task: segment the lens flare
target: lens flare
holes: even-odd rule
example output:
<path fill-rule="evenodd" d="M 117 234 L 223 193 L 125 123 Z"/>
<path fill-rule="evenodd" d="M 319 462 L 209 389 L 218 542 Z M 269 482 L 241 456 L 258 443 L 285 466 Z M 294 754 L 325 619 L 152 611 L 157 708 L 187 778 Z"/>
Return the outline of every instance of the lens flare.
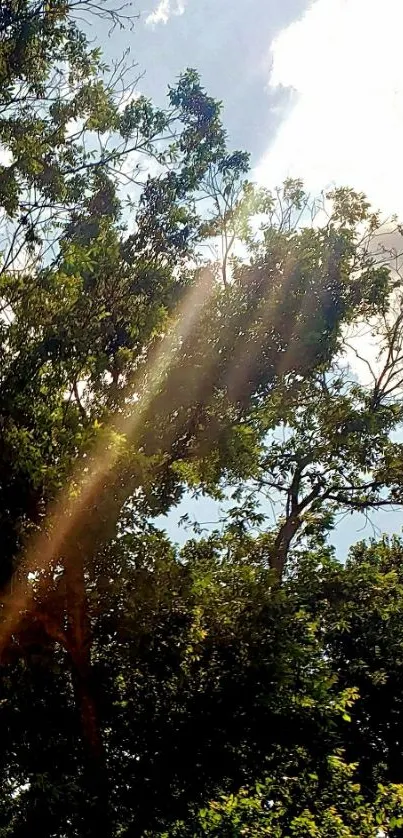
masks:
<path fill-rule="evenodd" d="M 40 533 L 30 543 L 13 579 L 10 592 L 3 600 L 3 612 L 0 627 L 0 656 L 18 628 L 23 614 L 28 612 L 35 597 L 46 592 L 50 580 L 46 576 L 46 571 L 54 565 L 62 553 L 67 540 L 72 538 L 77 527 L 82 524 L 89 509 L 103 490 L 109 474 L 118 461 L 121 454 L 121 445 L 115 444 L 113 434 L 105 436 L 90 458 L 86 458 L 75 471 L 68 486 L 49 511 Z M 171 319 L 169 327 L 156 350 L 152 353 L 142 374 L 133 381 L 131 387 L 132 397 L 141 392 L 140 398 L 133 402 L 133 408 L 129 416 L 122 417 L 118 424 L 114 423 L 113 432 L 120 437 L 134 437 L 161 386 L 170 366 L 178 359 L 183 341 L 195 326 L 213 289 L 213 281 L 209 270 L 203 270 L 195 284 L 188 290 Z"/>

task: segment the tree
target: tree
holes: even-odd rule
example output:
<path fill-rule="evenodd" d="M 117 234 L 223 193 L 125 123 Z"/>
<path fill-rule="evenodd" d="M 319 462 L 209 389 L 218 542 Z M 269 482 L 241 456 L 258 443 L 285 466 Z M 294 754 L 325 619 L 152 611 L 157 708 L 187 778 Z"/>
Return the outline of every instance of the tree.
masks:
<path fill-rule="evenodd" d="M 278 233 L 278 246 L 261 265 L 240 269 L 232 288 L 220 288 L 208 277 L 208 296 L 192 314 L 193 330 L 184 333 L 185 317 L 161 343 L 160 335 L 184 282 L 172 273 L 171 240 L 160 239 L 159 251 L 154 236 L 162 216 L 157 215 L 151 226 L 144 226 L 143 208 L 148 206 L 150 180 L 139 208 L 139 230 L 150 230 L 150 251 L 138 240 L 120 242 L 110 204 L 100 213 L 90 201 L 85 214 L 74 218 L 61 239 L 57 266 L 43 266 L 13 306 L 13 320 L 5 330 L 12 347 L 4 377 L 11 452 L 18 439 L 20 457 L 10 454 L 33 508 L 12 509 L 10 558 L 14 559 L 18 548 L 14 533 L 38 531 L 17 569 L 18 597 L 15 586 L 5 610 L 2 644 L 4 649 L 28 605 L 50 635 L 65 646 L 72 664 L 83 732 L 92 762 L 100 765 L 101 741 L 92 694 L 89 658 L 90 636 L 85 578 L 90 557 L 113 535 L 123 506 L 136 492 L 143 514 L 167 509 L 192 469 L 207 464 L 212 487 L 224 471 L 246 473 L 239 454 L 246 456 L 266 428 L 256 420 L 256 406 L 276 390 L 287 375 L 298 391 L 302 378 L 329 358 L 343 319 L 352 316 L 354 299 L 342 253 L 331 273 L 323 260 L 334 240 L 317 233 Z M 180 97 L 188 96 L 191 84 L 194 120 L 184 98 L 184 118 L 187 143 L 183 165 L 187 174 L 192 159 L 198 173 L 204 171 L 194 134 L 209 128 L 198 115 L 203 95 L 193 74 L 180 81 Z M 264 329 L 267 287 L 277 277 L 279 258 L 294 260 L 295 270 L 288 278 L 299 292 L 290 298 L 288 281 L 284 288 L 281 270 L 274 288 L 278 298 L 269 333 Z M 66 479 L 74 458 L 78 464 L 69 496 L 62 494 L 48 528 L 43 524 L 46 506 Z M 289 326 L 300 318 L 301 276 L 306 276 L 305 294 L 315 293 L 320 309 L 307 314 L 298 334 Z M 256 333 L 249 357 L 245 357 L 244 340 L 246 325 Z M 63 570 L 53 605 L 50 580 L 60 566 Z M 367 278 L 370 300 L 380 283 L 377 270 Z M 208 154 L 221 154 L 222 138 L 219 131 L 216 146 L 212 135 Z M 218 111 L 207 101 L 214 136 Z M 36 587 L 29 580 L 32 572 L 40 575 Z M 206 326 L 216 324 L 206 344 Z M 336 312 L 328 304 L 329 293 L 335 298 Z M 230 451 L 238 438 L 237 461 Z M 364 282 L 360 294 L 360 306 L 365 304 Z M 283 360 L 291 340 L 294 350 Z M 200 379 L 195 379 L 195 368 L 202 368 Z M 98 436 L 98 449 L 89 449 Z M 40 310 L 40 329 L 34 326 Z M 97 788 L 102 789 L 104 781 L 98 777 Z M 17 422 L 12 412 L 18 406 Z M 318 332 L 308 331 L 315 323 Z"/>
<path fill-rule="evenodd" d="M 56 556 L 45 518 L 47 506 L 63 485 L 76 458 L 84 457 L 108 408 L 117 406 L 117 384 L 130 360 L 140 357 L 151 337 L 161 326 L 182 283 L 172 278 L 172 260 L 183 257 L 191 230 L 185 198 L 210 158 L 223 147 L 223 132 L 218 122 L 219 106 L 206 96 L 195 73 L 187 72 L 170 92 L 170 109 L 164 114 L 141 96 L 123 103 L 132 91 L 125 81 L 126 67 L 118 63 L 105 84 L 99 50 L 91 50 L 73 15 L 92 8 L 90 4 L 26 4 L 2 8 L 3 116 L 0 128 L 2 145 L 10 158 L 2 168 L 4 249 L 2 268 L 2 455 L 3 531 L 5 547 L 2 577 L 7 584 L 15 567 L 16 573 L 4 611 L 2 642 L 4 652 L 15 628 L 20 642 L 27 600 L 36 599 L 29 616 L 41 635 L 63 643 L 68 652 L 89 764 L 87 775 L 97 802 L 96 818 L 107 831 L 107 799 L 102 762 L 102 744 L 90 682 L 89 629 L 84 578 L 86 540 L 76 532 L 74 549 L 61 541 Z M 130 154 L 145 154 L 170 167 L 171 191 L 167 201 L 157 178 L 147 180 L 139 202 L 135 235 L 123 245 L 119 233 L 121 162 Z M 42 609 L 37 588 L 50 586 L 60 560 L 69 568 L 62 581 L 64 596 Z M 118 25 L 123 16 L 106 5 L 92 7 Z M 90 394 L 91 407 L 86 411 L 79 391 L 84 380 Z M 35 531 L 40 533 L 37 547 L 23 547 Z M 158 219 L 153 217 L 157 191 L 166 203 L 158 207 Z M 27 576 L 28 568 L 41 578 L 33 588 Z M 50 557 L 44 567 L 37 555 L 46 548 Z M 69 519 L 71 509 L 61 500 L 62 517 Z M 91 271 L 92 261 L 106 251 L 108 255 Z M 120 285 L 110 286 L 120 263 Z M 17 561 L 22 549 L 30 556 L 28 563 Z M 109 371 L 113 381 L 108 391 L 104 380 Z M 121 504 L 131 492 L 127 484 Z"/>
<path fill-rule="evenodd" d="M 280 583 L 297 534 L 321 538 L 333 511 L 400 501 L 401 450 L 388 437 L 400 420 L 401 318 L 391 319 L 400 284 L 367 245 L 380 226 L 363 197 L 345 189 L 334 192 L 329 222 L 320 227 L 309 223 L 309 201 L 299 181 L 287 181 L 275 196 L 246 182 L 247 154 L 227 150 L 220 105 L 207 95 L 195 70 L 187 70 L 169 91 L 167 108 L 159 109 L 132 89 L 123 63 L 108 71 L 86 40 L 74 15 L 91 4 L 6 3 L 0 14 L 0 73 L 3 77 L 0 140 L 9 159 L 2 165 L 0 191 L 4 245 L 1 277 L 0 370 L 0 519 L 3 593 L 0 641 L 7 736 L 1 762 L 5 792 L 2 816 L 5 835 L 62 835 L 65 822 L 71 835 L 112 834 L 162 827 L 170 812 L 179 818 L 211 791 L 254 785 L 257 759 L 263 775 L 270 757 L 276 770 L 301 745 L 314 761 L 333 754 L 335 722 L 331 675 L 316 626 Z M 252 484 L 272 489 L 286 497 L 285 519 L 255 541 L 233 524 L 225 538 L 189 545 L 182 556 L 147 526 L 150 518 L 170 509 L 188 486 L 219 496 L 226 484 L 234 486 L 239 504 Z M 334 372 L 348 325 L 383 317 L 386 363 L 370 391 Z M 200 257 L 201 246 L 222 235 L 222 274 Z M 269 444 L 268 432 L 286 426 L 290 435 L 283 445 Z M 49 714 L 48 734 L 38 770 L 38 732 Z M 121 13 L 97 4 L 94 9 L 119 24 Z M 240 240 L 246 248 L 245 259 L 231 258 L 231 249 Z M 256 211 L 267 218 L 255 238 L 253 232 Z M 15 693 L 25 704 L 21 735 Z M 181 596 L 177 603 L 168 589 L 173 578 Z M 244 517 L 260 514 L 248 498 Z M 133 191 L 127 203 L 122 194 L 125 181 Z M 156 777 L 169 761 L 164 782 Z M 232 718 L 246 726 L 236 732 Z"/>
<path fill-rule="evenodd" d="M 366 799 L 360 786 L 355 780 L 354 773 L 355 766 L 346 764 L 340 754 L 329 755 L 326 767 L 321 778 L 303 764 L 290 766 L 293 776 L 267 777 L 253 789 L 241 788 L 236 795 L 222 795 L 219 799 L 211 801 L 197 813 L 190 826 L 179 822 L 166 836 L 222 836 L 230 838 L 247 835 L 253 838 L 270 835 L 280 838 L 291 835 L 300 837 L 313 836 L 320 838 L 353 838 L 357 835 L 373 838 L 381 832 L 402 821 L 402 786 L 379 786 L 376 796 L 371 800 Z"/>
<path fill-rule="evenodd" d="M 146 835 L 257 835 L 263 834 L 286 835 L 376 835 L 381 830 L 392 836 L 399 835 L 402 822 L 402 775 L 400 739 L 401 617 L 401 544 L 398 539 L 354 547 L 346 566 L 336 561 L 327 548 L 295 554 L 295 567 L 280 589 L 273 585 L 273 571 L 264 566 L 258 541 L 249 536 L 237 537 L 229 531 L 223 540 L 214 535 L 204 542 L 189 544 L 184 550 L 196 583 L 197 638 L 190 648 L 194 668 L 200 667 L 203 687 L 213 665 L 214 683 L 228 676 L 224 645 L 229 642 L 232 653 L 241 652 L 230 665 L 231 691 L 220 695 L 220 722 L 225 724 L 224 743 L 235 745 L 233 722 L 238 734 L 236 768 L 218 771 L 215 794 L 212 785 L 201 806 L 193 803 L 174 824 L 168 815 L 165 826 L 147 831 Z M 243 693 L 244 678 L 252 671 L 257 680 L 249 681 L 249 695 Z M 179 614 L 184 614 L 176 583 L 173 593 Z M 191 711 L 196 735 L 201 723 Z M 169 708 L 176 707 L 173 691 L 169 693 Z M 154 646 L 153 659 L 160 661 L 160 653 Z M 217 731 L 212 728 L 211 744 L 217 740 Z M 269 719 L 274 710 L 275 725 L 270 728 Z M 206 658 L 204 648 L 216 649 Z M 192 755 L 195 760 L 195 740 L 192 740 Z M 161 758 L 165 750 L 159 738 Z M 289 736 L 282 739 L 288 723 Z M 211 766 L 208 779 L 214 782 Z M 235 712 L 230 696 L 235 696 Z M 176 796 L 171 791 L 170 806 Z M 208 725 L 215 725 L 211 714 Z M 269 674 L 270 663 L 277 662 Z"/>
<path fill-rule="evenodd" d="M 309 374 L 303 372 L 304 349 L 296 335 L 290 345 L 301 361 L 300 373 L 304 378 L 295 389 L 294 382 L 286 379 L 285 385 L 275 388 L 255 409 L 254 418 L 267 433 L 249 464 L 248 480 L 235 481 L 233 474 L 227 487 L 238 506 L 231 508 L 231 514 L 247 521 L 254 506 L 253 497 L 257 492 L 261 501 L 275 509 L 274 524 L 270 523 L 263 540 L 272 565 L 281 577 L 286 570 L 291 547 L 307 538 L 320 539 L 333 527 L 337 517 L 355 511 L 367 514 L 372 509 L 392 507 L 401 503 L 401 443 L 391 441 L 391 433 L 399 429 L 402 419 L 402 380 L 401 279 L 393 253 L 384 246 L 374 252 L 374 244 L 383 233 L 379 218 L 371 212 L 363 197 L 342 188 L 329 196 L 334 202 L 333 211 L 324 227 L 306 233 L 312 259 L 312 243 L 318 239 L 322 246 L 329 247 L 328 240 L 337 233 L 340 247 L 343 240 L 345 264 L 341 270 L 350 272 L 352 298 L 368 284 L 362 307 L 351 302 L 355 326 L 346 310 L 343 328 L 326 337 L 322 343 L 329 355 L 322 357 L 316 369 Z M 355 343 L 348 340 L 348 331 L 357 331 L 357 323 L 366 336 L 376 336 L 377 348 L 374 362 L 365 361 L 371 375 L 361 384 L 354 375 L 346 359 L 347 351 L 361 357 Z M 257 242 L 255 252 L 262 261 L 268 241 L 272 257 L 273 228 L 263 227 L 263 242 Z M 305 340 L 313 338 L 309 329 L 316 328 L 323 335 L 323 324 L 306 322 L 303 302 L 303 315 L 298 326 Z M 297 297 L 303 287 L 300 275 L 303 263 L 301 256 L 298 261 L 298 287 L 291 292 Z M 314 264 L 309 263 L 308 278 L 315 274 Z M 317 258 L 320 265 L 324 258 L 319 249 Z M 248 362 L 245 351 L 241 365 Z M 260 526 L 266 516 L 260 514 Z"/>
<path fill-rule="evenodd" d="M 351 710 L 353 723 L 343 731 L 349 758 L 353 760 L 360 758 L 362 782 L 368 787 L 374 787 L 378 781 L 401 782 L 402 776 L 400 724 L 401 640 L 400 632 L 402 600 L 401 539 L 396 537 L 390 540 L 384 538 L 377 542 L 373 540 L 368 544 L 360 543 L 352 548 L 345 568 L 335 565 L 324 572 L 317 589 L 318 599 L 324 605 L 324 641 L 341 689 L 354 685 L 358 691 L 358 697 Z M 315 596 L 312 590 L 312 604 Z"/>

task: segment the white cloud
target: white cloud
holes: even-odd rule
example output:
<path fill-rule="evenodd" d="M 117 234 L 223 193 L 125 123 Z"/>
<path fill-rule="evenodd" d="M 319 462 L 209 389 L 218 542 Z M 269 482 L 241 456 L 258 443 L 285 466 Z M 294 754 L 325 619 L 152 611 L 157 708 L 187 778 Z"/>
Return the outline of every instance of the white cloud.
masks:
<path fill-rule="evenodd" d="M 0 165 L 5 167 L 9 167 L 13 162 L 13 156 L 11 152 L 7 147 L 0 143 Z"/>
<path fill-rule="evenodd" d="M 172 16 L 179 16 L 185 13 L 185 0 L 160 0 L 155 10 L 147 16 L 145 21 L 146 25 L 156 26 L 158 23 L 166 24 Z"/>
<path fill-rule="evenodd" d="M 318 191 L 333 183 L 352 186 L 367 193 L 373 203 L 386 213 L 403 213 L 403 168 L 401 161 L 403 142 L 403 63 L 401 59 L 401 34 L 403 30 L 403 0 L 316 0 L 303 17 L 283 30 L 272 44 L 271 88 L 290 87 L 293 92 L 289 111 L 279 129 L 274 141 L 257 168 L 256 175 L 261 182 L 271 185 L 290 175 L 302 177 L 310 190 Z"/>

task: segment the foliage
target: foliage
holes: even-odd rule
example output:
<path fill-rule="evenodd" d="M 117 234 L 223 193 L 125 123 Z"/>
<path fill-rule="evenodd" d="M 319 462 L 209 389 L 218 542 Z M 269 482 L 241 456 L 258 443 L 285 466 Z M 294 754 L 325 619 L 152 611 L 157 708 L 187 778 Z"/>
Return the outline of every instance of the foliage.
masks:
<path fill-rule="evenodd" d="M 402 417 L 403 342 L 400 271 L 377 241 L 384 235 L 381 220 L 361 194 L 338 188 L 318 206 L 293 179 L 272 193 L 248 181 L 248 154 L 228 149 L 221 106 L 205 92 L 196 71 L 188 68 L 169 89 L 164 109 L 137 93 L 135 70 L 124 58 L 109 69 L 80 28 L 80 12 L 104 16 L 116 27 L 131 21 L 106 2 L 8 0 L 0 8 L 0 250 L 0 532 L 1 536 L 0 717 L 2 723 L 0 833 L 6 838 L 107 835 L 377 835 L 381 828 L 396 836 L 401 825 L 401 678 L 402 545 L 398 540 L 356 546 L 344 568 L 326 548 L 327 535 L 340 513 L 401 504 L 402 446 L 396 439 Z M 222 500 L 231 496 L 221 530 L 177 547 L 150 523 L 159 513 L 168 513 L 188 489 Z M 358 382 L 347 363 L 347 352 L 360 356 L 353 334 L 364 326 L 378 336 L 378 359 L 365 362 L 369 381 Z M 261 505 L 263 498 L 278 505 L 269 523 Z"/>
<path fill-rule="evenodd" d="M 189 828 L 182 824 L 175 825 L 165 836 L 219 836 L 225 838 L 248 836 L 252 838 L 268 835 L 278 838 L 289 836 L 324 838 L 354 838 L 359 835 L 374 838 L 385 830 L 402 822 L 403 790 L 401 786 L 379 786 L 373 801 L 367 801 L 354 777 L 354 765 L 348 765 L 338 753 L 328 757 L 327 763 L 322 769 L 321 777 L 306 768 L 292 766 L 292 773 L 299 776 L 267 778 L 253 789 L 243 788 L 235 795 L 223 795 L 216 801 L 209 802 L 208 807 L 200 810 Z"/>

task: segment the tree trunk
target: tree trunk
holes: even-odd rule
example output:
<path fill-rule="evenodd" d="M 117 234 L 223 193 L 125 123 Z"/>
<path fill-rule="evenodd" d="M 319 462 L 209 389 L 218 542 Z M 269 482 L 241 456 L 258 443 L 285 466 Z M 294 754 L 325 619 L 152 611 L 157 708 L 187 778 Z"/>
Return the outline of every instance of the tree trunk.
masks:
<path fill-rule="evenodd" d="M 281 582 L 287 560 L 291 542 L 301 525 L 300 517 L 291 515 L 286 521 L 280 529 L 274 543 L 274 548 L 271 560 L 271 565 L 273 569 L 277 571 L 279 578 Z"/>
<path fill-rule="evenodd" d="M 75 556 L 69 558 L 66 564 L 66 597 L 68 628 L 68 643 L 72 669 L 72 678 L 75 701 L 80 720 L 84 759 L 86 790 L 90 801 L 84 807 L 86 826 L 85 835 L 98 838 L 102 835 L 108 838 L 111 834 L 111 826 L 109 806 L 109 793 L 106 760 L 98 711 L 91 662 L 91 634 L 85 583 L 83 558 Z"/>

